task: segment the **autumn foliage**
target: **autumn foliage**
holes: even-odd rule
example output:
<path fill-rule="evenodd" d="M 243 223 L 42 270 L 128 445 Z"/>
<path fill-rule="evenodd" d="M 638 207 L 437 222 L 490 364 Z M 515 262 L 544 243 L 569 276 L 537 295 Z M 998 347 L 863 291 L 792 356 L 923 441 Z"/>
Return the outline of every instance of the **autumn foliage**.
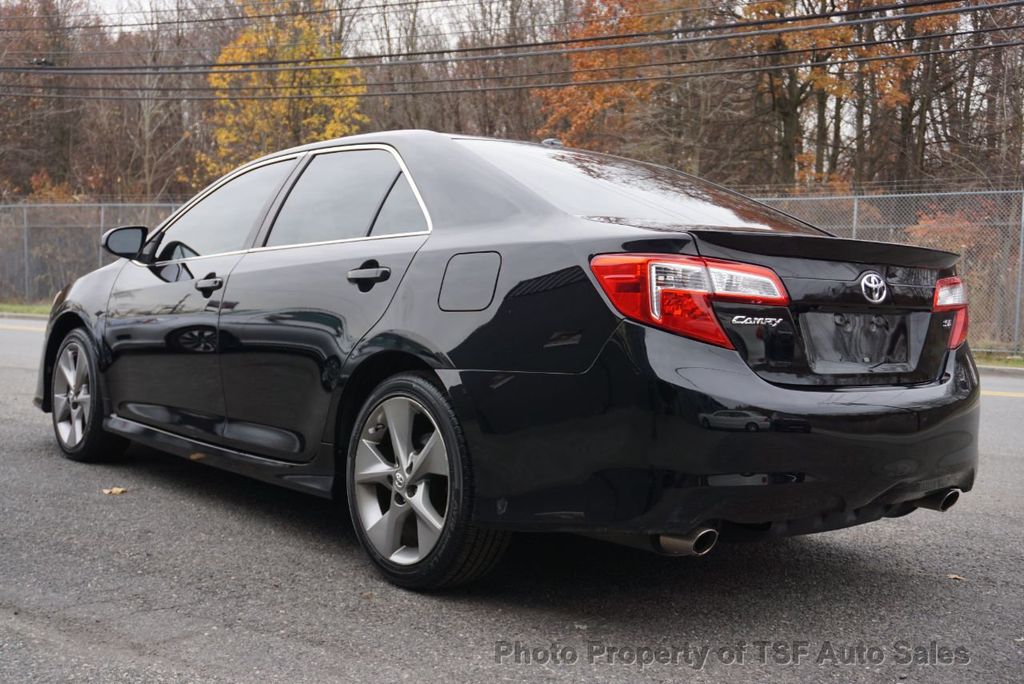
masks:
<path fill-rule="evenodd" d="M 300 16 L 285 20 L 258 18 L 221 50 L 216 63 L 224 66 L 209 75 L 208 81 L 218 97 L 208 116 L 213 140 L 212 150 L 200 152 L 198 172 L 208 178 L 218 176 L 249 160 L 271 151 L 296 146 L 319 139 L 329 139 L 352 134 L 369 120 L 359 112 L 359 96 L 366 91 L 359 70 L 338 62 L 336 68 L 295 71 L 256 70 L 234 65 L 285 60 L 324 60 L 342 49 L 330 41 L 330 25 L 317 16 Z M 251 14 L 258 11 L 250 5 L 243 5 L 244 11 Z M 255 99 L 272 95 L 275 99 Z"/>
<path fill-rule="evenodd" d="M 988 2 L 916 4 L 876 0 L 488 0 L 484 2 L 341 2 L 337 0 L 232 0 L 216 3 L 160 3 L 119 16 L 98 0 L 0 0 L 0 64 L 14 68 L 0 83 L 0 200 L 16 201 L 33 193 L 32 177 L 42 170 L 75 198 L 178 200 L 223 171 L 269 151 L 350 133 L 386 129 L 419 128 L 520 139 L 561 138 L 565 143 L 666 164 L 736 187 L 786 193 L 870 191 L 874 188 L 928 189 L 938 185 L 1019 187 L 1024 175 L 1024 47 L 1019 46 L 1024 5 Z M 97 68 L 98 74 L 62 73 L 52 67 Z"/>
<path fill-rule="evenodd" d="M 537 91 L 542 112 L 548 117 L 539 135 L 557 134 L 565 144 L 607 151 L 615 150 L 615 131 L 623 129 L 633 107 L 640 105 L 649 97 L 653 82 L 640 82 L 570 87 Z M 564 33 L 567 39 L 582 39 L 605 35 L 630 35 L 648 30 L 657 24 L 642 14 L 645 6 L 650 7 L 652 3 L 639 0 L 586 0 L 580 10 L 580 22 Z M 650 54 L 640 49 L 598 50 L 571 54 L 567 61 L 572 72 L 571 81 L 581 83 L 628 77 L 637 73 L 629 68 L 644 64 Z M 601 42 L 601 46 L 635 43 L 640 38 L 624 38 Z M 589 43 L 569 43 L 570 46 L 594 45 Z"/>

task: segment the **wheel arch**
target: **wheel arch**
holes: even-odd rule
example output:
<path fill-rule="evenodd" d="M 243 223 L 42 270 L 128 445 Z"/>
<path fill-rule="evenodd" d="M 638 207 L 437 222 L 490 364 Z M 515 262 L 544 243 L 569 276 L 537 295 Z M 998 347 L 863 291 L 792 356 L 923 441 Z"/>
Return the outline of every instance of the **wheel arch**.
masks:
<path fill-rule="evenodd" d="M 74 311 L 64 311 L 52 323 L 47 339 L 43 362 L 43 375 L 44 379 L 41 410 L 48 412 L 52 410 L 50 391 L 53 368 L 57 352 L 64 339 L 71 330 L 78 328 L 84 329 L 88 332 L 88 326 L 85 319 L 78 313 Z"/>
<path fill-rule="evenodd" d="M 344 496 L 344 476 L 346 464 L 348 440 L 356 418 L 366 399 L 379 384 L 388 378 L 404 372 L 420 372 L 430 375 L 443 391 L 444 385 L 435 371 L 440 365 L 438 356 L 422 350 L 386 348 L 360 355 L 357 360 L 349 363 L 350 368 L 325 428 L 324 441 L 332 440 L 335 446 L 335 480 L 334 487 L 335 497 Z"/>

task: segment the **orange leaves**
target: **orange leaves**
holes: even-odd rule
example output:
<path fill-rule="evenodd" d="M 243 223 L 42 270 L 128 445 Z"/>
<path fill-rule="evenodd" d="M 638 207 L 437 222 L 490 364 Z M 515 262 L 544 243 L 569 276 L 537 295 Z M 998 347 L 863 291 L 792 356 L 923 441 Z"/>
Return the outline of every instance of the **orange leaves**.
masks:
<path fill-rule="evenodd" d="M 781 64 L 841 60 L 849 56 L 839 46 L 857 41 L 855 29 L 841 21 L 813 19 L 774 25 L 754 25 L 745 31 L 759 33 L 774 26 L 787 27 L 787 32 L 751 36 L 748 43 L 740 51 L 762 52 L 762 64 Z M 787 70 L 785 76 L 808 84 L 812 90 L 825 92 L 831 95 L 846 97 L 850 92 L 850 86 L 841 67 L 819 67 L 813 66 Z M 761 21 L 796 16 L 802 13 L 821 12 L 820 6 L 810 10 L 801 2 L 779 2 L 757 3 L 744 7 L 741 12 L 742 20 Z M 763 79 L 777 90 L 783 87 L 784 78 L 777 74 L 766 74 Z M 789 31 L 789 27 L 809 27 L 801 31 Z M 826 28 L 809 29 L 827 23 L 835 24 Z M 843 7 L 829 7 L 831 11 Z"/>
<path fill-rule="evenodd" d="M 601 149 L 605 148 L 594 135 L 599 123 L 605 129 L 621 128 L 630 109 L 648 98 L 653 88 L 652 82 L 637 82 L 563 88 L 537 91 L 547 120 L 539 133 L 543 135 L 559 135 L 567 144 Z M 627 34 L 651 30 L 651 21 L 647 16 L 654 8 L 654 3 L 637 0 L 587 0 L 580 12 L 582 23 L 574 24 L 566 33 L 566 38 L 587 38 L 611 34 Z M 575 53 L 568 56 L 573 82 L 584 82 L 635 76 L 639 73 L 635 67 L 657 59 L 657 53 L 650 49 L 625 49 L 621 50 L 598 50 Z M 599 43 L 605 45 L 630 43 L 638 39 L 615 39 Z"/>
<path fill-rule="evenodd" d="M 784 50 L 799 49 L 829 50 L 833 45 L 851 42 L 855 37 L 855 30 L 841 21 L 829 21 L 810 18 L 805 20 L 775 25 L 790 27 L 808 27 L 828 23 L 835 24 L 827 28 L 809 29 L 802 31 L 790 31 L 783 33 L 770 33 L 750 37 L 748 47 L 752 45 L 765 52 Z M 745 21 L 762 21 L 795 16 L 809 12 L 814 13 L 821 10 L 808 10 L 801 2 L 779 2 L 757 3 L 745 6 L 741 11 L 741 18 Z M 743 30 L 750 32 L 759 32 L 772 28 L 772 24 L 766 25 L 755 25 Z M 838 6 L 834 9 L 844 9 Z"/>
<path fill-rule="evenodd" d="M 931 211 L 920 213 L 916 224 L 907 229 L 909 236 L 917 243 L 966 254 L 996 263 L 998 241 L 992 239 L 992 226 L 987 220 L 979 221 L 979 217 L 998 215 L 999 208 L 991 205 L 991 200 L 980 200 L 980 206 L 970 212 L 959 210 L 950 211 L 937 207 Z"/>
<path fill-rule="evenodd" d="M 44 169 L 37 172 L 30 177 L 30 191 L 29 195 L 33 201 L 67 202 L 75 199 L 75 194 L 66 182 L 58 183 L 54 182 L 47 170 Z"/>

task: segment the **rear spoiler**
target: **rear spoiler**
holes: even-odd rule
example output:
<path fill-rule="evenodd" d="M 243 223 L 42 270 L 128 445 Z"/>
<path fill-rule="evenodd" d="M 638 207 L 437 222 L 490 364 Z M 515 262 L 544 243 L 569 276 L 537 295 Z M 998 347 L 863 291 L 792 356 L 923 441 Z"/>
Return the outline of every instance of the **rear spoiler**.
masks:
<path fill-rule="evenodd" d="M 729 259 L 731 251 L 772 256 L 925 268 L 941 270 L 952 268 L 960 258 L 958 254 L 944 251 L 885 242 L 876 242 L 827 236 L 775 233 L 729 232 L 722 230 L 710 230 L 697 228 L 688 230 L 700 242 L 702 255 Z"/>

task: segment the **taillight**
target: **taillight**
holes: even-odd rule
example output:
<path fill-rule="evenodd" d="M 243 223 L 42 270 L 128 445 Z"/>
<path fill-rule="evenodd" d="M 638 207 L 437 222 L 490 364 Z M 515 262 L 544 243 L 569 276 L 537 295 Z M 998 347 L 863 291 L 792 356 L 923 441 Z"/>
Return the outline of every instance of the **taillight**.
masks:
<path fill-rule="evenodd" d="M 688 256 L 645 254 L 613 254 L 596 256 L 591 261 L 591 267 L 601 286 L 615 307 L 629 318 L 688 337 L 726 348 L 734 348 L 712 311 L 712 302 L 717 300 L 755 304 L 786 306 L 790 300 L 781 281 L 772 270 L 754 265 Z"/>
<path fill-rule="evenodd" d="M 969 320 L 967 306 L 966 286 L 959 277 L 948 277 L 940 279 L 936 283 L 933 300 L 933 312 L 951 311 L 955 312 L 953 323 L 948 344 L 948 349 L 956 349 L 966 340 Z"/>

